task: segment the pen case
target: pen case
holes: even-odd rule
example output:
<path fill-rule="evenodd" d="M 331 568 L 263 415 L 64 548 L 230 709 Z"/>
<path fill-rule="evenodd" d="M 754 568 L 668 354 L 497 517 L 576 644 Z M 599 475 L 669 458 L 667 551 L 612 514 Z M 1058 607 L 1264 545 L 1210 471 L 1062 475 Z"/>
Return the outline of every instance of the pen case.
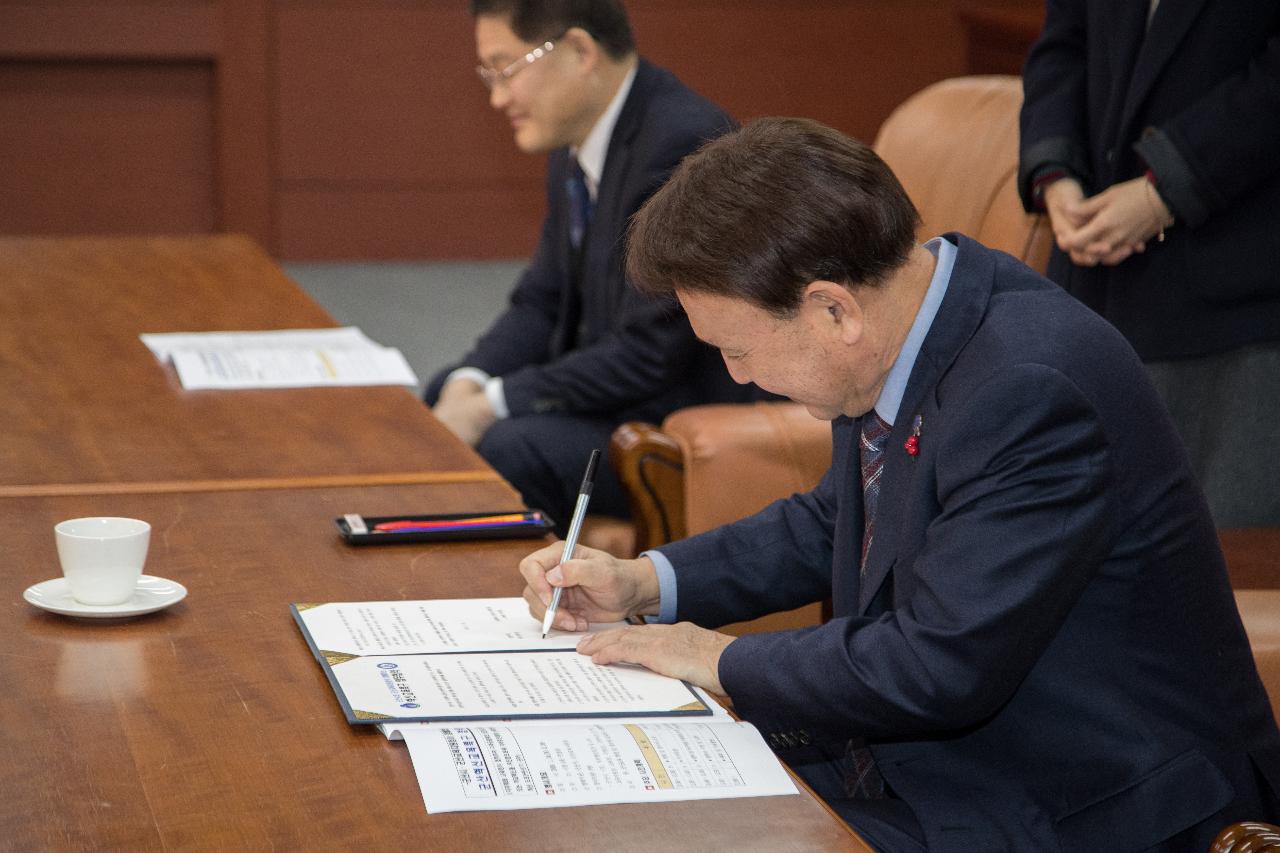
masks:
<path fill-rule="evenodd" d="M 420 542 L 467 541 L 487 539 L 540 538 L 553 531 L 554 523 L 546 514 L 536 510 L 501 510 L 468 513 L 385 516 L 364 516 L 357 514 L 347 514 L 334 520 L 343 539 L 351 545 L 390 544 Z"/>

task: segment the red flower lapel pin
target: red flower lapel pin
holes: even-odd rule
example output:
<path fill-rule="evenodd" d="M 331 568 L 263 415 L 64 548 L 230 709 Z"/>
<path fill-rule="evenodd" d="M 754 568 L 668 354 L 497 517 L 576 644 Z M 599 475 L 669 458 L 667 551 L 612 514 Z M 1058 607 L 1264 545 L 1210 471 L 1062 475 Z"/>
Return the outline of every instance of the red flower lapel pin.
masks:
<path fill-rule="evenodd" d="M 904 441 L 904 448 L 908 455 L 913 457 L 918 456 L 922 423 L 922 416 L 917 414 L 913 420 L 911 435 Z"/>

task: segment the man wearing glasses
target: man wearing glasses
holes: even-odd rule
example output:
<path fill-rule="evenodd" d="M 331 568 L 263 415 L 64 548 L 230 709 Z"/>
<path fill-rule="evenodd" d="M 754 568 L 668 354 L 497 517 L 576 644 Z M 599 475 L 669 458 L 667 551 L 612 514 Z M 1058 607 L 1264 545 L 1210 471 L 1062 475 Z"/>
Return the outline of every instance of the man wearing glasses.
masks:
<path fill-rule="evenodd" d="M 562 526 L 568 521 L 582 469 L 591 448 L 607 446 L 612 429 L 628 419 L 659 421 L 672 410 L 693 403 L 743 400 L 744 394 L 727 375 L 717 353 L 697 341 L 682 314 L 669 303 L 644 297 L 626 284 L 623 268 L 624 233 L 629 219 L 687 153 L 733 126 L 725 112 L 683 86 L 673 75 L 637 57 L 626 12 L 616 0 L 472 0 L 480 77 L 489 89 L 491 106 L 509 118 L 519 150 L 532 154 L 547 153 L 547 213 L 536 254 L 517 284 L 509 305 L 458 364 L 443 371 L 429 385 L 425 396 L 437 416 L 520 490 L 527 504 L 544 509 Z M 598 472 L 591 510 L 625 517 L 628 511 L 622 488 L 611 470 Z"/>

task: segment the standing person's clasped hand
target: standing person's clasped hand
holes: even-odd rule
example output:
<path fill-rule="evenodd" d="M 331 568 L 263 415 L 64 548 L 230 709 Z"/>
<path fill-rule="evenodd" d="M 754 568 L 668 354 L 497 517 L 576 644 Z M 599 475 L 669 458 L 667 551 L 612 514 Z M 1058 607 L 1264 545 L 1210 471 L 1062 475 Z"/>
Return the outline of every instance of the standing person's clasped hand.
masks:
<path fill-rule="evenodd" d="M 1075 179 L 1067 178 L 1056 181 L 1045 190 L 1045 204 L 1058 247 L 1069 255 L 1073 263 L 1083 266 L 1115 266 L 1134 254 L 1144 252 L 1148 240 L 1162 233 L 1173 219 L 1167 207 L 1147 178 L 1139 177 L 1116 184 L 1093 196 L 1085 198 L 1080 185 Z"/>

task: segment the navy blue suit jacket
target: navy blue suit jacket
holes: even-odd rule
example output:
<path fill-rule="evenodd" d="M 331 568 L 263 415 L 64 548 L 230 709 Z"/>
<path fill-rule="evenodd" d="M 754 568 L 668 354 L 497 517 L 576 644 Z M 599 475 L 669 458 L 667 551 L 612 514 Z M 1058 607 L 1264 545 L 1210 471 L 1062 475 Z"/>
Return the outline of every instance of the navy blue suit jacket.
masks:
<path fill-rule="evenodd" d="M 1048 0 L 1044 31 L 1032 49 L 1023 72 L 1025 95 L 1021 125 L 1020 192 L 1029 207 L 1032 173 L 1051 162 L 1063 165 L 1080 178 L 1088 196 L 1152 169 L 1178 222 L 1163 242 L 1149 241 L 1145 250 L 1114 267 L 1078 267 L 1055 248 L 1048 275 L 1117 325 L 1145 360 L 1219 353 L 1253 343 L 1280 340 L 1280 277 L 1273 268 L 1280 246 L 1280 3 L 1251 0 L 1162 0 L 1147 31 L 1148 3 L 1141 0 Z"/>
<path fill-rule="evenodd" d="M 932 851 L 1038 850 L 1113 851 L 1144 849 L 1199 823 L 1203 850 L 1237 805 L 1275 804 L 1257 773 L 1280 780 L 1280 738 L 1236 610 L 1214 529 L 1177 437 L 1133 350 L 1113 328 L 1025 265 L 958 235 L 946 235 L 960 247 L 949 288 L 915 365 L 886 451 L 874 542 L 862 573 L 859 564 L 863 522 L 856 418 L 834 422 L 834 463 L 815 491 L 772 504 L 756 516 L 661 549 L 676 567 L 678 619 L 716 625 L 833 597 L 835 619 L 817 628 L 740 637 L 725 650 L 718 673 L 738 712 L 779 742 L 866 739 L 891 790 L 913 807 Z M 903 447 L 919 417 L 919 456 Z"/>
<path fill-rule="evenodd" d="M 751 390 L 734 385 L 716 352 L 698 341 L 674 302 L 644 297 L 626 282 L 624 271 L 624 239 L 629 219 L 661 185 L 681 159 L 705 142 L 734 126 L 727 114 L 680 83 L 673 75 L 642 60 L 610 140 L 591 226 L 584 243 L 580 294 L 573 286 L 569 233 L 569 202 L 565 187 L 571 163 L 568 148 L 557 149 L 549 156 L 546 181 L 547 213 L 534 259 L 518 281 L 509 306 L 459 363 L 504 378 L 504 393 L 512 415 L 555 412 L 659 421 L 673 409 L 696 403 L 747 400 Z M 442 371 L 428 386 L 426 397 L 432 402 L 454 364 Z"/>

